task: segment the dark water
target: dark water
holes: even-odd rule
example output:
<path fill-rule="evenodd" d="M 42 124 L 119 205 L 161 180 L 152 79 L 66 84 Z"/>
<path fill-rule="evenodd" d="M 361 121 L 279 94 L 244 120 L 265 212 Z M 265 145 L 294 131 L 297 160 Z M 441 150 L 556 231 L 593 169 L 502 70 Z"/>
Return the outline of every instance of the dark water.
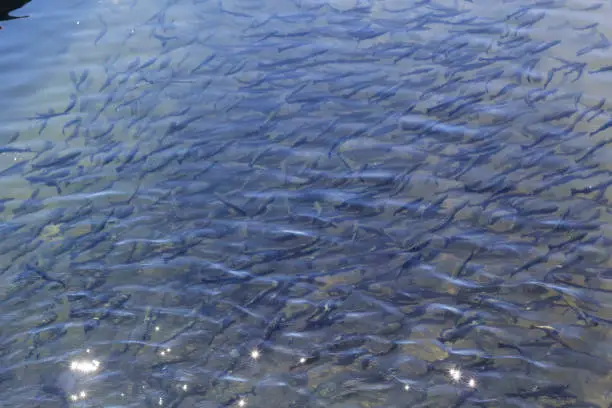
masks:
<path fill-rule="evenodd" d="M 0 400 L 5 407 L 533 407 L 611 407 L 612 243 L 612 119 L 608 99 L 612 78 L 612 5 L 602 1 L 487 1 L 311 0 L 277 1 L 114 0 L 96 1 L 33 2 L 14 13 L 30 17 L 1 23 L 3 93 L 0 99 L 0 258 Z"/>

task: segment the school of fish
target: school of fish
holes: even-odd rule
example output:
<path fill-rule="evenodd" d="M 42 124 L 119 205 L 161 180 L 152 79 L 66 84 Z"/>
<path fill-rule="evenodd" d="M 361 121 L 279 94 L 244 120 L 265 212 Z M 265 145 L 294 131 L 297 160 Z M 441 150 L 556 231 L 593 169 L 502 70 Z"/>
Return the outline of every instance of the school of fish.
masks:
<path fill-rule="evenodd" d="M 115 406 L 154 407 L 522 407 L 612 407 L 612 258 L 606 247 L 612 243 L 612 116 L 608 100 L 580 89 L 587 80 L 612 75 L 612 66 L 592 56 L 610 52 L 610 43 L 599 24 L 566 23 L 554 29 L 559 10 L 585 14 L 601 12 L 604 2 L 553 0 L 523 1 L 436 0 L 382 1 L 163 0 L 161 9 L 150 10 L 134 33 L 118 33 L 108 14 L 99 14 L 93 47 L 117 49 L 99 66 L 77 67 L 66 75 L 67 98 L 51 109 L 30 114 L 31 130 L 14 133 L 0 149 L 1 156 L 15 159 L 0 169 L 0 179 L 15 187 L 0 194 L 0 356 L 0 398 L 10 407 Z M 95 355 L 96 361 L 89 370 L 73 361 Z M 144 35 L 151 46 L 144 53 L 135 40 Z M 581 39 L 569 52 L 565 36 Z M 547 39 L 537 30 L 558 30 Z"/>

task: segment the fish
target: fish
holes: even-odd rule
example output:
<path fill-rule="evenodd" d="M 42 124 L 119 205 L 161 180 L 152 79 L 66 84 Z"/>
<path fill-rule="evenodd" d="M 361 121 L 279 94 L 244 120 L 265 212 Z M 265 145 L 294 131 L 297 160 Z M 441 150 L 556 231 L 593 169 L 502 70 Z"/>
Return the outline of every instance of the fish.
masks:
<path fill-rule="evenodd" d="M 172 134 L 183 130 L 187 128 L 191 124 L 196 122 L 201 119 L 206 115 L 200 114 L 202 115 L 196 115 L 185 119 L 179 122 L 175 121 L 171 122 L 162 138 L 161 137 L 160 142 L 164 140 L 168 136 L 172 135 Z"/>
<path fill-rule="evenodd" d="M 74 152 L 69 152 L 62 155 L 57 154 L 49 153 L 45 156 L 37 161 L 29 163 L 32 169 L 41 169 L 62 166 L 67 166 L 76 163 L 76 159 L 81 156 L 81 152 L 77 151 L 72 151 Z"/>
<path fill-rule="evenodd" d="M 579 157 L 575 159 L 576 163 L 579 163 L 590 157 L 598 151 L 609 144 L 612 143 L 612 139 L 604 139 L 591 147 Z"/>
<path fill-rule="evenodd" d="M 592 74 L 608 72 L 611 72 L 612 70 L 612 65 L 607 65 L 594 70 L 590 70 L 589 73 Z"/>
<path fill-rule="evenodd" d="M 589 133 L 590 136 L 593 136 L 605 130 L 606 130 L 612 126 L 612 119 L 610 119 L 603 124 L 597 129 Z"/>
<path fill-rule="evenodd" d="M 293 65 L 305 62 L 317 57 L 325 54 L 329 51 L 326 49 L 322 49 L 320 50 L 316 50 L 306 55 L 301 57 L 288 58 L 279 61 L 267 63 L 264 62 L 258 63 L 258 68 L 262 70 L 267 69 L 285 66 L 286 65 Z"/>
<path fill-rule="evenodd" d="M 206 66 L 215 59 L 217 58 L 217 53 L 213 53 L 207 57 L 194 68 L 190 71 L 191 75 L 195 73 L 201 69 Z"/>
<path fill-rule="evenodd" d="M 599 41 L 596 43 L 582 48 L 576 52 L 576 56 L 582 56 L 592 51 L 597 50 L 605 50 L 610 49 L 611 43 L 603 33 L 599 33 Z"/>
<path fill-rule="evenodd" d="M 23 266 L 23 274 L 36 276 L 48 282 L 58 283 L 62 288 L 66 288 L 66 284 L 61 280 L 50 276 L 44 271 L 39 269 L 28 263 Z M 22 276 L 18 279 L 22 279 L 24 275 L 19 275 Z"/>
<path fill-rule="evenodd" d="M 72 174 L 70 169 L 61 169 L 51 173 L 46 173 L 39 175 L 34 175 L 26 176 L 25 179 L 31 183 L 37 184 L 38 183 L 43 184 L 50 187 L 55 187 L 58 194 L 61 194 L 62 192 L 60 184 L 63 180 L 62 179 Z"/>
<path fill-rule="evenodd" d="M 79 133 L 79 131 L 83 121 L 81 117 L 77 117 L 65 123 L 62 129 L 62 135 L 66 137 L 67 142 L 77 137 Z M 72 134 L 66 134 L 66 131 L 71 128 L 73 128 L 73 130 Z"/>
<path fill-rule="evenodd" d="M 551 40 L 551 41 L 540 44 L 534 45 L 533 47 L 529 47 L 528 52 L 533 55 L 533 54 L 537 54 L 541 53 L 561 44 L 561 40 Z M 540 20 L 535 20 L 538 21 Z"/>

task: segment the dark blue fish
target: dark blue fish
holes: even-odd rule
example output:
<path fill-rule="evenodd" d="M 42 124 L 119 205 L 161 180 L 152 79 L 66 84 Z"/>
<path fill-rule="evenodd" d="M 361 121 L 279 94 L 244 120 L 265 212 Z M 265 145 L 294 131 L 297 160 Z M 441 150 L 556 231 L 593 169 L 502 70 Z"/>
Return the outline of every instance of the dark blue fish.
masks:
<path fill-rule="evenodd" d="M 21 148 L 17 147 L 3 146 L 5 147 L 0 146 L 0 154 L 7 153 L 19 153 L 31 152 L 33 151 L 29 148 Z"/>
<path fill-rule="evenodd" d="M 125 73 L 132 73 L 137 69 L 139 68 L 140 64 L 140 58 L 141 57 L 137 56 L 129 63 L 124 72 Z"/>
<path fill-rule="evenodd" d="M 99 140 L 103 139 L 110 134 L 113 130 L 116 124 L 112 123 L 108 126 L 109 127 L 98 134 L 90 136 L 92 140 Z"/>
<path fill-rule="evenodd" d="M 594 50 L 606 50 L 610 48 L 611 44 L 611 43 L 603 33 L 600 33 L 600 38 L 598 42 L 589 46 L 583 48 L 577 51 L 576 55 L 581 56 L 590 52 Z"/>
<path fill-rule="evenodd" d="M 292 65 L 302 63 L 314 58 L 322 55 L 328 52 L 327 48 L 321 50 L 317 50 L 307 55 L 300 57 L 289 58 L 282 60 L 274 62 L 268 63 L 259 63 L 257 68 L 264 69 L 274 68 L 279 66 Z"/>
<path fill-rule="evenodd" d="M 546 385 L 542 386 L 534 387 L 530 389 L 525 389 L 514 392 L 507 393 L 505 394 L 507 397 L 516 398 L 516 397 L 524 399 L 531 398 L 538 398 L 542 397 L 553 398 L 576 398 L 576 396 L 568 392 L 569 385 L 558 385 L 555 384 L 551 385 Z"/>
<path fill-rule="evenodd" d="M 93 249 L 102 243 L 108 241 L 111 236 L 110 232 L 98 232 L 96 233 L 91 233 L 84 237 L 80 237 L 76 250 L 72 254 L 71 252 L 70 258 L 73 260 L 77 258 L 84 253 L 88 251 Z"/>
<path fill-rule="evenodd" d="M 26 176 L 25 179 L 31 183 L 38 183 L 46 185 L 51 187 L 55 187 L 58 193 L 61 194 L 62 192 L 60 184 L 64 178 L 68 177 L 71 173 L 70 169 L 63 169 L 58 171 L 47 174 L 39 175 Z"/>
<path fill-rule="evenodd" d="M 165 36 L 157 33 L 157 29 L 158 28 L 154 27 L 151 32 L 151 37 L 156 39 L 160 41 L 162 46 L 162 47 L 166 47 L 168 41 L 173 40 L 179 40 L 179 38 L 175 36 Z"/>
<path fill-rule="evenodd" d="M 139 71 L 143 70 L 151 66 L 157 62 L 158 58 L 159 57 L 151 57 L 146 61 L 141 64 L 137 69 Z"/>
<path fill-rule="evenodd" d="M 39 169 L 47 167 L 66 166 L 70 165 L 75 164 L 81 153 L 77 151 L 72 152 L 61 155 L 49 153 L 48 156 L 38 161 L 30 163 L 33 169 Z"/>
<path fill-rule="evenodd" d="M 214 53 L 207 57 L 197 66 L 190 71 L 192 74 L 196 72 L 205 66 L 206 66 L 212 61 L 216 58 L 217 55 Z"/>
<path fill-rule="evenodd" d="M 106 22 L 104 21 L 100 15 L 97 15 L 98 19 L 102 25 L 103 27 L 99 34 L 96 37 L 93 44 L 97 46 L 98 42 L 108 33 L 108 26 Z"/>
<path fill-rule="evenodd" d="M 0 172 L 0 177 L 4 177 L 11 176 L 23 173 L 24 168 L 25 168 L 29 161 L 23 160 L 1 171 Z"/>
<path fill-rule="evenodd" d="M 528 51 L 530 54 L 538 54 L 542 52 L 546 51 L 560 44 L 561 44 L 561 40 L 553 40 L 548 42 L 531 47 Z"/>
<path fill-rule="evenodd" d="M 9 202 L 13 200 L 13 198 L 3 198 L 1 199 L 0 200 L 0 213 L 4 211 L 5 209 L 5 203 Z M 9 232 L 7 227 L 9 225 L 7 224 L 0 224 L 0 231 L 1 233 L 5 233 Z"/>
<path fill-rule="evenodd" d="M 17 208 L 13 209 L 13 215 L 17 217 L 24 215 L 31 214 L 39 211 L 43 209 L 44 207 L 43 201 L 37 198 L 39 193 L 40 189 L 36 189 L 32 195 L 29 199 L 23 201 Z"/>
<path fill-rule="evenodd" d="M 81 92 L 81 87 L 85 82 L 87 79 L 89 75 L 89 69 L 84 69 L 80 76 L 77 79 L 76 73 L 73 71 L 70 72 L 70 77 L 77 92 Z M 72 94 L 75 98 L 76 100 L 76 95 Z"/>
<path fill-rule="evenodd" d="M 62 287 L 66 288 L 66 284 L 61 280 L 54 278 L 50 276 L 44 271 L 28 263 L 26 263 L 24 267 L 24 272 L 28 274 L 33 274 L 38 276 L 44 280 L 50 282 L 59 283 Z"/>
<path fill-rule="evenodd" d="M 98 92 L 102 92 L 112 85 L 114 80 L 119 76 L 119 73 L 117 72 L 114 73 L 110 75 L 107 75 L 105 82 L 102 85 Z"/>
<path fill-rule="evenodd" d="M 612 125 L 612 119 L 610 120 L 607 121 L 607 122 L 603 124 L 597 129 L 591 132 L 590 133 L 591 136 L 595 135 L 611 127 Z"/>
<path fill-rule="evenodd" d="M 201 115 L 197 115 L 183 120 L 179 122 L 173 121 L 169 126 L 161 140 L 165 139 L 168 136 L 172 134 L 183 130 L 187 128 L 191 124 L 203 118 L 206 115 L 202 114 Z"/>
<path fill-rule="evenodd" d="M 604 66 L 595 70 L 592 70 L 588 72 L 590 73 L 594 73 L 611 72 L 612 70 L 612 65 L 607 65 L 609 66 Z"/>
<path fill-rule="evenodd" d="M 78 132 L 80 127 L 82 123 L 82 119 L 79 117 L 76 118 L 71 120 L 65 123 L 62 129 L 62 134 L 66 137 L 66 141 L 69 141 L 73 139 L 78 136 Z M 68 135 L 67 136 L 66 131 L 71 128 L 73 128 L 72 134 Z"/>

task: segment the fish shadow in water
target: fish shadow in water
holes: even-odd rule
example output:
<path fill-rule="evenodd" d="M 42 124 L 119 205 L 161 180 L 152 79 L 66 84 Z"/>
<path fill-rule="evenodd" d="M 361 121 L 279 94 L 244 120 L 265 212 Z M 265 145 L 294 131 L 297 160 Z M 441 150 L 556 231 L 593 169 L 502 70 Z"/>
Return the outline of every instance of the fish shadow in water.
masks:
<path fill-rule="evenodd" d="M 4 21 L 23 18 L 27 18 L 29 16 L 14 16 L 10 15 L 10 13 L 28 4 L 32 0 L 0 0 L 0 21 Z"/>

